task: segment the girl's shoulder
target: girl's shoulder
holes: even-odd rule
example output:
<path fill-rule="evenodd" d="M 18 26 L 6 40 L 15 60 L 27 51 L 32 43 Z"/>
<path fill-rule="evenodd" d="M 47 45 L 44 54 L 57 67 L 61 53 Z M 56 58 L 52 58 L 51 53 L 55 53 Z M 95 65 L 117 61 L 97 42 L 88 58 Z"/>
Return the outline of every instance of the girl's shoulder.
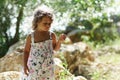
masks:
<path fill-rule="evenodd" d="M 51 31 L 50 32 L 51 36 L 56 36 L 55 32 Z"/>
<path fill-rule="evenodd" d="M 56 35 L 54 31 L 50 31 L 48 32 L 52 35 Z"/>
<path fill-rule="evenodd" d="M 31 38 L 32 34 L 33 36 L 33 31 L 32 33 L 28 33 L 27 37 L 30 38 Z"/>
<path fill-rule="evenodd" d="M 53 32 L 50 32 L 50 35 L 53 40 L 57 38 L 55 32 L 51 31 Z"/>
<path fill-rule="evenodd" d="M 32 35 L 35 33 L 33 32 L 29 33 L 28 33 L 26 37 L 27 40 L 31 41 Z"/>

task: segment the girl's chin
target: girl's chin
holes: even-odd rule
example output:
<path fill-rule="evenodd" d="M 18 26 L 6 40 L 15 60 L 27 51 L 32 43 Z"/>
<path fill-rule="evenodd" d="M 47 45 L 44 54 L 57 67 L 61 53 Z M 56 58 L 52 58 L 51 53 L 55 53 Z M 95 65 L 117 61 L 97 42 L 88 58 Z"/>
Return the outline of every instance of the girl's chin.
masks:
<path fill-rule="evenodd" d="M 44 31 L 49 31 L 49 29 L 45 29 Z"/>
<path fill-rule="evenodd" d="M 49 31 L 49 29 L 45 30 L 42 31 Z"/>
<path fill-rule="evenodd" d="M 49 29 L 44 29 L 46 30 L 38 30 L 41 31 L 49 31 Z"/>

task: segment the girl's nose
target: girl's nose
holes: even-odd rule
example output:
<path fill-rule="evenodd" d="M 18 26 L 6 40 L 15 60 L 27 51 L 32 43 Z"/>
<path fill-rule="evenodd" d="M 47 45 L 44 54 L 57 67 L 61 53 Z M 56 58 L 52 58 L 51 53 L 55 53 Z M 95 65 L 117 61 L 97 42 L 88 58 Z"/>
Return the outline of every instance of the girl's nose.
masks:
<path fill-rule="evenodd" d="M 46 23 L 46 27 L 50 27 L 52 25 L 50 23 Z"/>

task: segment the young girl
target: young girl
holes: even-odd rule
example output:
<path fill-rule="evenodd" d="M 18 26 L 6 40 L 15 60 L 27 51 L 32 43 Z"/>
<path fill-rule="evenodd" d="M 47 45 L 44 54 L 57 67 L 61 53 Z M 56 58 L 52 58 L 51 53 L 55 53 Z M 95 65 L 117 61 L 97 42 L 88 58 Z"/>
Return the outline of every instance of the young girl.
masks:
<path fill-rule="evenodd" d="M 52 20 L 53 22 L 53 17 L 52 13 L 50 13 L 48 9 L 46 12 L 44 8 L 44 10 L 39 9 L 35 12 L 32 26 L 34 31 L 35 32 L 33 32 L 29 35 L 28 35 L 26 39 L 26 43 L 24 51 L 24 72 L 27 76 L 27 79 L 30 80 L 55 80 L 54 71 L 53 53 L 53 50 L 59 50 L 61 43 L 62 42 L 64 41 L 66 36 L 63 34 L 62 33 L 57 41 L 55 33 L 49 31 L 49 30 L 51 26 Z"/>

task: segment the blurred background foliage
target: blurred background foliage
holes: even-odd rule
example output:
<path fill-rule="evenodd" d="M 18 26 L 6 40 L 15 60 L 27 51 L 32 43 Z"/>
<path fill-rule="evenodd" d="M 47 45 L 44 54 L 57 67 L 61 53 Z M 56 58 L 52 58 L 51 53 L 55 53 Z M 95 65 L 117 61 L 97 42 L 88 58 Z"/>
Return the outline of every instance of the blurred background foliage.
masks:
<path fill-rule="evenodd" d="M 57 25 L 54 25 L 58 28 L 54 28 L 53 26 L 53 30 L 58 34 L 62 32 L 66 34 L 71 38 L 72 42 L 75 42 L 82 41 L 94 43 L 94 47 L 95 46 L 98 44 L 103 44 L 107 42 L 108 43 L 114 40 L 120 36 L 120 16 L 119 12 L 116 11 L 117 5 L 115 3 L 116 0 L 0 0 L 0 44 L 0 57 L 2 57 L 5 55 L 9 48 L 11 46 L 17 42 L 22 39 L 25 39 L 26 35 L 26 32 L 24 31 L 26 27 L 26 25 L 31 26 L 29 22 L 27 22 L 26 18 L 31 19 L 30 16 L 32 16 L 33 10 L 37 7 L 41 5 L 46 5 L 53 9 L 56 20 L 55 21 Z M 112 6 L 114 10 L 110 11 L 111 10 L 108 11 Z"/>

